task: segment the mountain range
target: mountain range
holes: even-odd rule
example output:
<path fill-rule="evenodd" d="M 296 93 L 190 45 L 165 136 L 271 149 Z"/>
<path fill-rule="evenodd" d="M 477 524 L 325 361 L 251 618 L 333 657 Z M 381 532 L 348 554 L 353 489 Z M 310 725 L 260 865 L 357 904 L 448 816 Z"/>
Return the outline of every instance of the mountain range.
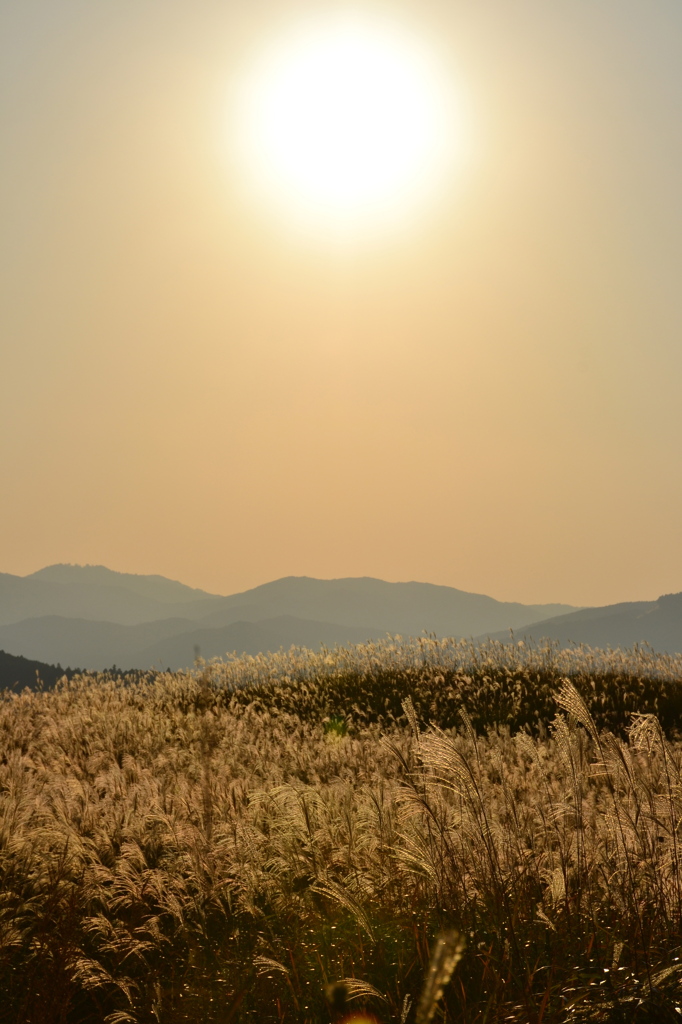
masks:
<path fill-rule="evenodd" d="M 682 652 L 682 594 L 663 596 L 657 600 L 580 609 L 562 604 L 529 605 L 501 601 L 449 587 L 417 582 L 391 583 L 369 577 L 328 580 L 289 576 L 231 596 L 214 595 L 159 576 L 144 576 L 115 572 L 102 566 L 54 565 L 24 577 L 0 573 L 0 651 L 37 662 L 96 670 L 117 666 L 121 669 L 184 668 L 192 665 L 198 652 L 206 659 L 232 652 L 252 654 L 296 646 L 314 647 L 363 642 L 390 634 L 418 635 L 425 631 L 444 636 L 509 640 L 510 636 L 555 640 L 563 645 L 580 642 L 595 646 L 629 647 L 645 641 L 661 652 Z M 6 684 L 7 674 L 0 663 L 0 684 Z"/>
<path fill-rule="evenodd" d="M 575 610 L 571 605 L 524 605 L 425 583 L 392 583 L 370 578 L 322 580 L 305 577 L 286 577 L 231 596 L 214 595 L 161 577 L 118 573 L 101 566 L 53 565 L 25 577 L 0 573 L 0 650 L 51 664 L 74 665 L 93 670 L 117 666 L 121 668 L 178 667 L 192 666 L 197 648 L 205 659 L 231 652 L 255 654 L 293 645 L 314 647 L 363 642 L 391 634 L 420 635 L 424 630 L 441 635 L 473 636 L 503 630 L 523 628 L 536 621 Z"/>

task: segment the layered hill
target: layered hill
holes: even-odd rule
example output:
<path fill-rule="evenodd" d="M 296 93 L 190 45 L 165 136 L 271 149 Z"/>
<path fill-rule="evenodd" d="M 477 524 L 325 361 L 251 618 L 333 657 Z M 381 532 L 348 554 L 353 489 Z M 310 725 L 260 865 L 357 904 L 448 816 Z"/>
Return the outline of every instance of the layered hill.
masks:
<path fill-rule="evenodd" d="M 25 577 L 0 574 L 0 651 L 38 663 L 54 673 L 50 666 L 79 666 L 93 670 L 108 669 L 184 668 L 192 665 L 198 652 L 205 659 L 233 652 L 255 654 L 296 646 L 315 648 L 378 639 L 387 633 L 416 636 L 426 631 L 441 636 L 509 639 L 509 632 L 538 641 L 546 637 L 563 645 L 582 644 L 598 647 L 626 647 L 646 642 L 660 652 L 682 652 L 682 594 L 663 596 L 656 601 L 624 603 L 597 608 L 576 609 L 568 605 L 523 605 L 447 587 L 415 582 L 391 583 L 369 577 L 322 580 L 306 577 L 286 577 L 231 596 L 214 595 L 162 577 L 118 573 L 101 566 L 54 565 Z"/>
<path fill-rule="evenodd" d="M 22 578 L 0 573 L 0 650 L 50 663 L 77 664 L 87 669 L 122 668 L 182 668 L 192 665 L 197 651 L 206 659 L 231 652 L 256 654 L 294 645 L 312 647 L 359 642 L 391 634 L 418 635 L 427 630 L 442 636 L 466 636 L 530 627 L 532 623 L 575 610 L 569 605 L 526 605 L 425 583 L 390 583 L 369 577 L 328 580 L 289 576 L 232 596 L 213 595 L 161 577 L 118 573 L 101 566 L 56 565 Z"/>

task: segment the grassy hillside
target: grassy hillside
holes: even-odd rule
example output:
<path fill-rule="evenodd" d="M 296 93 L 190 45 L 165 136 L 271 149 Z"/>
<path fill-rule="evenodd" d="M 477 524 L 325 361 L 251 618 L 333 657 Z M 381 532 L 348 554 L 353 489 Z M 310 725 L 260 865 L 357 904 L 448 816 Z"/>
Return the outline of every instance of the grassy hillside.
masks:
<path fill-rule="evenodd" d="M 0 704 L 0 1021 L 27 1024 L 334 1021 L 349 1007 L 368 1010 L 381 1022 L 463 1022 L 677 1021 L 682 889 L 678 825 L 682 817 L 682 749 L 676 738 L 682 721 L 682 662 L 643 651 L 609 653 L 486 647 L 422 640 L 314 653 L 302 651 L 208 665 L 193 674 L 168 674 L 125 681 L 104 676 L 76 678 L 48 693 L 5 694 Z M 419 1000 L 434 940 L 456 932 L 466 943 L 462 958 L 441 999 Z"/>

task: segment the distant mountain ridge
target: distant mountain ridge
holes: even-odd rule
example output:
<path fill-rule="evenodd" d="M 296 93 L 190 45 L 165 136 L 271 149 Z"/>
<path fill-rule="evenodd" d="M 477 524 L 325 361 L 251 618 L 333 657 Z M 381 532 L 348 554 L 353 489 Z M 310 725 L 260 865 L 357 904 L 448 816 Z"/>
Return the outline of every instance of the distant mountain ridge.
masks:
<path fill-rule="evenodd" d="M 295 645 L 312 647 L 359 642 L 391 634 L 418 635 L 425 631 L 443 635 L 472 636 L 485 632 L 523 628 L 533 622 L 576 610 L 568 604 L 525 605 L 426 583 L 390 583 L 369 577 L 322 580 L 305 577 L 286 577 L 228 597 L 214 595 L 162 577 L 118 573 L 101 566 L 54 565 L 25 577 L 0 574 L 0 649 L 49 663 L 76 664 L 92 669 L 110 668 L 187 667 L 193 663 L 196 646 L 204 657 L 220 656 L 231 651 L 254 653 Z"/>
<path fill-rule="evenodd" d="M 160 577 L 118 573 L 101 566 L 54 565 L 22 578 L 0 573 L 0 625 L 14 624 L 24 619 L 55 615 L 133 625 L 171 617 L 209 621 L 212 626 L 224 625 L 241 618 L 250 621 L 290 614 L 315 620 L 321 618 L 353 626 L 371 626 L 385 632 L 420 632 L 427 628 L 443 635 L 457 623 L 463 636 L 483 630 L 518 625 L 574 610 L 574 606 L 560 604 L 524 605 L 427 583 L 390 583 L 369 577 L 320 580 L 308 577 L 285 577 L 224 598 Z"/>
<path fill-rule="evenodd" d="M 114 587 L 131 591 L 148 598 L 167 603 L 182 602 L 205 599 L 218 596 L 159 575 L 146 575 L 119 572 L 100 565 L 87 565 L 83 566 L 63 563 L 46 567 L 31 574 L 23 579 L 52 582 L 68 585 L 80 585 Z"/>
<path fill-rule="evenodd" d="M 390 583 L 369 577 L 322 580 L 306 577 L 285 577 L 230 596 L 215 595 L 163 577 L 119 573 L 102 566 L 53 565 L 25 577 L 0 574 L 0 650 L 49 666 L 63 665 L 95 670 L 108 669 L 186 668 L 192 666 L 197 649 L 205 659 L 233 652 L 252 654 L 296 646 L 314 647 L 364 642 L 391 634 L 418 635 L 426 631 L 437 635 L 509 640 L 509 632 L 538 640 L 550 638 L 564 645 L 583 643 L 599 647 L 628 647 L 645 641 L 662 653 L 682 651 L 682 594 L 664 596 L 655 601 L 631 602 L 597 608 L 577 609 L 567 604 L 525 605 L 422 582 Z"/>
<path fill-rule="evenodd" d="M 537 641 L 544 639 L 555 640 L 563 646 L 579 644 L 603 648 L 629 648 L 637 644 L 646 643 L 661 653 L 682 653 L 682 593 L 662 595 L 655 601 L 622 603 L 601 607 L 580 609 L 560 616 L 538 621 L 522 630 L 523 634 Z M 509 640 L 509 633 L 492 634 L 494 639 Z M 518 631 L 515 638 L 519 639 L 521 635 Z"/>
<path fill-rule="evenodd" d="M 222 598 L 158 576 L 139 576 L 115 572 L 99 566 L 84 566 L 54 565 L 25 577 L 0 573 L 0 625 L 18 622 L 22 619 L 48 615 L 57 615 L 131 624 L 174 616 L 199 618 L 208 613 L 214 602 Z"/>

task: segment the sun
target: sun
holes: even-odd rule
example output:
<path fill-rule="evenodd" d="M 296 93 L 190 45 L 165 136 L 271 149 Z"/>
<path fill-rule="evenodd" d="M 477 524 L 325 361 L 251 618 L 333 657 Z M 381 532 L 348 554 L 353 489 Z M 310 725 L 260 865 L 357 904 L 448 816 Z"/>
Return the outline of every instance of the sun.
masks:
<path fill-rule="evenodd" d="M 345 13 L 287 31 L 264 50 L 242 78 L 235 131 L 243 172 L 259 193 L 286 213 L 322 227 L 357 230 L 400 218 L 429 196 L 451 166 L 463 140 L 450 81 L 433 53 L 396 26 Z"/>

